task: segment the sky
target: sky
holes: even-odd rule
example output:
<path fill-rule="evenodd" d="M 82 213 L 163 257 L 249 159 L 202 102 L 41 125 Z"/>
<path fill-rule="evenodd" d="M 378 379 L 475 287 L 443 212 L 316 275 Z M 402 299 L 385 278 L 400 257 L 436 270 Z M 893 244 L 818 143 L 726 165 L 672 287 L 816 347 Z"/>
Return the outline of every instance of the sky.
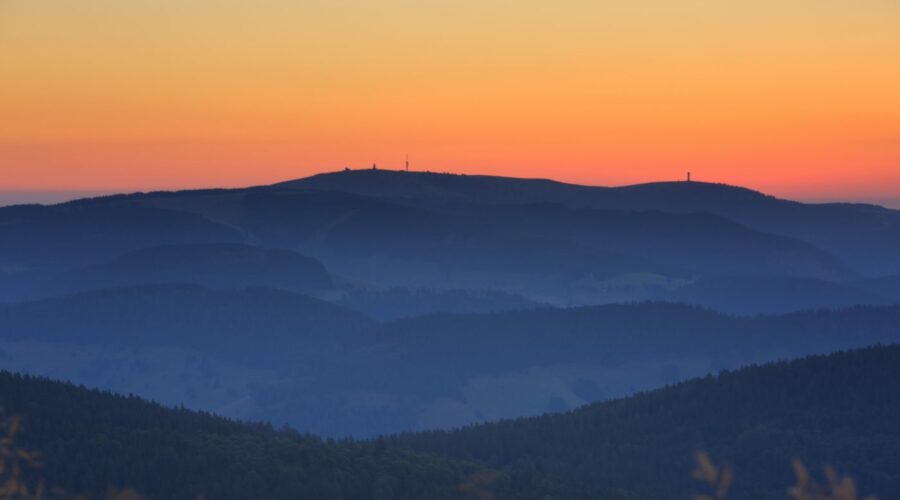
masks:
<path fill-rule="evenodd" d="M 347 167 L 400 168 L 409 153 L 412 169 L 549 178 L 595 185 L 617 185 L 682 178 L 690 170 L 694 179 L 747 186 L 780 196 L 804 199 L 900 199 L 900 0 L 515 0 L 254 0 L 0 0 L 0 191 L 7 193 L 77 193 L 238 186 L 269 183 Z"/>

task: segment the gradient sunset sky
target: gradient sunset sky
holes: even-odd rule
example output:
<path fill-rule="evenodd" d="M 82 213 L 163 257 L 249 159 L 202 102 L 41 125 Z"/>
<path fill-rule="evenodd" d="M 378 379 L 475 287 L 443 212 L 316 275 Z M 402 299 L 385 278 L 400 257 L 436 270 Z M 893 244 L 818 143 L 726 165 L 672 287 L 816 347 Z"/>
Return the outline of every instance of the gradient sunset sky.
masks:
<path fill-rule="evenodd" d="M 414 169 L 551 178 L 588 184 L 613 185 L 682 178 L 687 169 L 699 180 L 740 184 L 782 196 L 807 198 L 900 198 L 900 1 L 896 0 L 392 0 L 370 1 L 332 0 L 0 0 L 0 191 L 138 190 L 263 184 L 349 166 L 399 168 L 408 152 Z"/>

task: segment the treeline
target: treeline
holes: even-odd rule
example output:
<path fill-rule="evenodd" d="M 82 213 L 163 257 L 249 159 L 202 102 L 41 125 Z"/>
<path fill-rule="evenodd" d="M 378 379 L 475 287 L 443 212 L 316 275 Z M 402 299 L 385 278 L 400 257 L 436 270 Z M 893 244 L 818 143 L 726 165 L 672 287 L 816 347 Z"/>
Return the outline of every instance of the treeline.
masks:
<path fill-rule="evenodd" d="M 878 493 L 881 498 L 895 498 L 900 488 L 900 367 L 900 346 L 871 348 L 766 365 L 705 377 L 621 400 L 590 405 L 576 411 L 470 427 L 454 431 L 439 431 L 393 437 L 391 445 L 473 461 L 508 474 L 512 498 L 607 498 L 626 494 L 652 498 L 686 498 L 699 490 L 691 475 L 694 454 L 702 449 L 718 460 L 732 464 L 736 473 L 730 498 L 786 498 L 787 488 L 794 479 L 790 463 L 794 457 L 816 467 L 827 464 L 854 475 L 865 493 Z"/>
<path fill-rule="evenodd" d="M 240 423 L 204 413 L 163 407 L 132 396 L 124 397 L 36 377 L 0 372 L 0 404 L 8 415 L 21 416 L 24 427 L 16 443 L 19 448 L 38 452 L 42 467 L 25 471 L 28 479 L 70 492 L 102 497 L 108 489 L 130 488 L 152 499 L 285 499 L 308 498 L 328 499 L 463 498 L 466 484 L 477 480 L 477 466 L 387 447 L 383 440 L 364 442 L 325 440 L 287 430 L 275 431 L 269 425 Z"/>
<path fill-rule="evenodd" d="M 753 367 L 694 380 L 624 399 L 590 405 L 576 411 L 445 431 L 401 435 L 365 441 L 332 441 L 258 424 L 238 423 L 203 413 L 167 408 L 132 397 L 123 397 L 33 377 L 0 372 L 0 403 L 9 414 L 21 415 L 26 426 L 18 445 L 42 454 L 43 467 L 29 473 L 72 492 L 102 494 L 107 488 L 131 487 L 153 498 L 342 498 L 513 498 L 517 499 L 624 498 L 686 498 L 704 488 L 691 477 L 696 451 L 705 450 L 718 462 L 731 463 L 736 473 L 729 498 L 784 499 L 794 479 L 790 461 L 796 457 L 814 468 L 828 463 L 856 478 L 861 491 L 892 499 L 900 489 L 900 358 L 900 345 L 865 349 Z"/>

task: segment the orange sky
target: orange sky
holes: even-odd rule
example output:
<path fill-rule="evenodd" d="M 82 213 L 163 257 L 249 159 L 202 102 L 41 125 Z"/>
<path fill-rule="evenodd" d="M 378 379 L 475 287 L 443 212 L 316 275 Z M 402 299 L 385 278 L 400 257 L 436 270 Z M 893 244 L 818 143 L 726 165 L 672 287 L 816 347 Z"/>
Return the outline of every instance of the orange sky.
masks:
<path fill-rule="evenodd" d="M 610 185 L 679 178 L 690 169 L 697 179 L 733 183 L 791 197 L 883 197 L 900 195 L 900 2 L 893 0 L 539 0 L 303 0 L 90 0 L 0 0 L 0 190 L 148 189 L 259 184 L 350 166 L 399 167 L 408 151 L 414 168 L 552 178 L 583 183 Z"/>

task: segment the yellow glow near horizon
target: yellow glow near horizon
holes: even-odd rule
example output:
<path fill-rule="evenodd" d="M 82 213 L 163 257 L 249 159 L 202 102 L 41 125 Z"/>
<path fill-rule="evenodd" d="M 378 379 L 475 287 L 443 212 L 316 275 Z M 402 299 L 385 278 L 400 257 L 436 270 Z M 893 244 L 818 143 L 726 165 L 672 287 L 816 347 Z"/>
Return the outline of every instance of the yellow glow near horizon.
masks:
<path fill-rule="evenodd" d="M 900 193 L 900 2 L 889 0 L 710 0 L 560 1 L 440 0 L 328 1 L 95 0 L 0 0 L 0 188 L 167 188 L 264 183 L 350 165 L 399 166 L 407 151 L 421 168 L 560 179 L 597 184 L 617 184 L 679 177 L 690 169 L 701 179 L 748 185 L 786 195 L 880 195 Z"/>

